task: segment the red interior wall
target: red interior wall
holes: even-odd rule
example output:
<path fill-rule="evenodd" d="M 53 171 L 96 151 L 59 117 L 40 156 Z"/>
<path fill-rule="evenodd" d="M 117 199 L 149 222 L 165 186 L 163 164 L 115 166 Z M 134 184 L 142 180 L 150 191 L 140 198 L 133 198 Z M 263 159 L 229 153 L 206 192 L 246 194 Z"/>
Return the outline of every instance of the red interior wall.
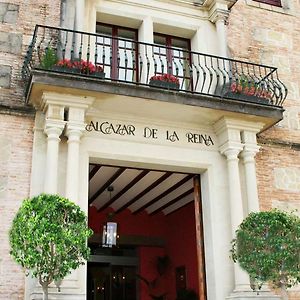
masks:
<path fill-rule="evenodd" d="M 118 232 L 120 235 L 125 234 L 163 237 L 166 242 L 166 248 L 150 247 L 139 247 L 140 267 L 140 275 L 151 281 L 158 276 L 154 264 L 156 256 L 169 255 L 171 262 L 171 268 L 166 277 L 162 278 L 155 291 L 159 293 L 167 290 L 167 300 L 172 300 L 176 299 L 176 291 L 175 268 L 183 265 L 186 267 L 187 277 L 187 287 L 193 289 L 198 292 L 197 252 L 196 243 L 196 233 L 194 211 L 194 205 L 192 203 L 175 212 L 165 217 L 161 212 L 150 217 L 145 211 L 133 216 L 127 209 L 118 214 L 112 219 L 118 223 Z M 90 228 L 96 233 L 102 233 L 102 225 L 107 219 L 108 213 L 114 211 L 110 208 L 98 213 L 95 207 L 90 207 L 88 223 Z M 150 300 L 146 284 L 141 281 L 140 288 L 141 300 Z"/>
<path fill-rule="evenodd" d="M 172 261 L 172 269 L 168 278 L 169 279 L 170 293 L 168 299 L 176 299 L 176 284 L 175 271 L 176 267 L 185 266 L 186 270 L 186 278 L 187 288 L 195 290 L 198 294 L 199 290 L 198 285 L 198 270 L 197 257 L 196 236 L 196 232 L 194 204 L 190 202 L 190 204 L 171 214 L 166 216 L 167 232 L 167 244 L 166 251 Z"/>

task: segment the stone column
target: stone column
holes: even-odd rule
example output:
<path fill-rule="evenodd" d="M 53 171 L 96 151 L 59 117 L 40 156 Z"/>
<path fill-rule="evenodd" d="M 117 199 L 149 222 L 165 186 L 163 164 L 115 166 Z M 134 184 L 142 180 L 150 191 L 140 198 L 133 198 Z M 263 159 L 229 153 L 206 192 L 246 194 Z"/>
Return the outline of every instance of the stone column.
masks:
<path fill-rule="evenodd" d="M 74 96 L 68 95 L 64 95 L 64 102 L 68 109 L 68 115 L 66 127 L 66 135 L 68 138 L 68 150 L 67 157 L 66 180 L 66 188 L 65 193 L 66 197 L 78 204 L 78 200 L 79 186 L 80 185 L 79 178 L 80 149 L 80 139 L 85 128 L 85 114 L 86 110 L 93 102 L 95 98 L 87 97 Z"/>
<path fill-rule="evenodd" d="M 226 23 L 229 15 L 229 11 L 225 8 L 215 8 L 210 17 L 210 21 L 214 23 L 216 26 L 219 48 L 219 55 L 223 57 L 228 57 L 227 44 L 227 40 Z"/>
<path fill-rule="evenodd" d="M 228 185 L 229 191 L 230 205 L 231 215 L 232 237 L 235 238 L 235 232 L 238 227 L 242 222 L 244 218 L 243 205 L 241 189 L 240 177 L 239 170 L 239 160 L 238 156 L 242 149 L 242 145 L 238 143 L 232 144 L 228 143 L 220 149 L 221 153 L 224 154 L 227 159 Z M 240 268 L 238 264 L 234 264 L 234 268 L 235 286 L 234 292 L 249 290 L 249 279 L 247 274 Z"/>
<path fill-rule="evenodd" d="M 143 68 L 140 80 L 141 83 L 148 83 L 149 80 L 154 73 L 154 69 L 153 52 L 152 47 L 149 45 L 145 45 L 141 44 L 138 48 L 139 53 L 139 57 L 140 57 L 143 63 Z M 145 18 L 144 18 L 142 23 L 139 28 L 138 33 L 138 39 L 140 42 L 144 42 L 149 44 L 153 44 L 154 40 L 153 31 L 153 22 L 152 18 L 149 16 Z M 149 69 L 150 67 L 149 73 L 147 69 L 148 67 L 147 62 L 150 61 L 150 62 Z M 149 78 L 147 78 L 147 73 L 148 75 Z"/>
<path fill-rule="evenodd" d="M 67 158 L 66 181 L 66 197 L 77 203 L 78 202 L 79 172 L 79 162 L 80 140 L 81 136 L 84 129 L 84 124 L 76 124 L 68 123 L 67 126 L 66 135 L 68 138 L 68 151 Z"/>
<path fill-rule="evenodd" d="M 57 188 L 58 166 L 58 156 L 59 148 L 60 136 L 64 127 L 64 124 L 55 124 L 55 122 L 47 121 L 44 132 L 46 133 L 47 137 L 47 153 L 46 160 L 45 175 L 44 192 L 49 193 L 53 193 L 51 194 L 57 193 Z"/>
<path fill-rule="evenodd" d="M 44 107 L 44 111 L 46 115 L 46 119 L 44 129 L 44 131 L 47 136 L 47 144 L 46 163 L 45 168 L 44 193 L 57 193 L 58 167 L 59 148 L 60 136 L 64 128 L 65 124 L 63 119 L 64 115 L 64 107 L 56 104 L 51 104 L 52 99 L 44 95 L 43 97 Z"/>
<path fill-rule="evenodd" d="M 259 211 L 259 203 L 257 187 L 256 173 L 255 162 L 255 154 L 259 151 L 259 147 L 256 143 L 256 133 L 249 131 L 243 131 L 242 136 L 244 144 L 244 148 L 241 154 L 241 156 L 243 159 L 244 168 L 245 172 L 246 184 L 247 199 L 248 205 L 248 213 L 255 212 Z"/>
<path fill-rule="evenodd" d="M 226 157 L 227 161 L 228 183 L 229 201 L 230 205 L 232 238 L 235 238 L 235 231 L 243 220 L 244 216 L 243 202 L 242 197 L 239 167 L 239 155 L 243 148 L 241 141 L 240 130 L 238 126 L 238 121 L 223 118 L 214 126 L 219 140 L 219 151 Z M 240 268 L 238 264 L 234 264 L 234 293 L 236 293 L 249 290 L 249 276 Z"/>
<path fill-rule="evenodd" d="M 84 31 L 85 12 L 85 0 L 76 0 L 75 5 L 76 3 L 75 16 L 75 30 L 80 31 Z"/>

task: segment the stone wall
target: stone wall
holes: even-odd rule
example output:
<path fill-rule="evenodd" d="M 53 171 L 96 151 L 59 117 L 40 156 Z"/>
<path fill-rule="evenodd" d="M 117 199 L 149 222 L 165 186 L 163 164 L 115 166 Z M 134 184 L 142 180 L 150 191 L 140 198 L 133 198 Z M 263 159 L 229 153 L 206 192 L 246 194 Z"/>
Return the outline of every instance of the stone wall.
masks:
<path fill-rule="evenodd" d="M 290 8 L 284 9 L 256 2 L 249 0 L 237 2 L 232 9 L 229 19 L 228 32 L 228 41 L 230 53 L 234 58 L 247 60 L 261 64 L 274 66 L 278 68 L 279 77 L 287 87 L 289 92 L 286 100 L 284 104 L 285 112 L 285 118 L 273 128 L 261 135 L 268 138 L 277 139 L 294 142 L 300 138 L 300 124 L 299 120 L 300 106 L 300 94 L 299 92 L 300 84 L 300 3 L 296 0 L 286 0 L 285 6 Z"/>
<path fill-rule="evenodd" d="M 257 172 L 260 207 L 264 211 L 275 207 L 289 211 L 298 209 L 300 213 L 300 122 L 299 116 L 300 112 L 300 13 L 300 2 L 295 0 L 283 0 L 283 8 L 279 8 L 249 0 L 237 2 L 233 8 L 229 19 L 228 32 L 228 40 L 231 54 L 234 58 L 243 59 L 262 64 L 278 67 L 278 74 L 289 90 L 288 96 L 284 104 L 285 111 L 283 120 L 273 127 L 259 135 L 260 151 L 257 156 Z M 300 299 L 300 288 L 296 287 L 296 291 L 290 292 L 290 300 Z"/>
<path fill-rule="evenodd" d="M 21 78 L 21 69 L 26 51 L 31 40 L 35 25 L 40 24 L 55 26 L 59 25 L 60 0 L 5 0 L 0 0 L 0 129 L 0 217 L 1 221 L 0 232 L 0 300 L 9 300 L 24 299 L 24 285 L 25 279 L 24 274 L 18 265 L 11 260 L 9 253 L 8 232 L 13 218 L 23 199 L 29 196 L 30 188 L 33 129 L 34 115 L 33 110 L 25 106 L 23 94 L 24 87 Z"/>
<path fill-rule="evenodd" d="M 24 86 L 21 77 L 21 69 L 26 52 L 31 40 L 35 25 L 38 24 L 53 26 L 59 26 L 60 22 L 60 0 L 54 0 L 50 1 L 44 0 L 26 0 L 24 1 L 20 0 L 0 1 L 0 90 L 0 105 L 9 106 L 15 106 L 19 107 L 24 105 L 24 99 L 23 94 Z"/>
<path fill-rule="evenodd" d="M 1 215 L 0 238 L 1 243 L 0 252 L 0 300 L 9 300 L 24 299 L 24 274 L 21 269 L 10 257 L 9 252 L 8 232 L 16 212 L 20 206 L 23 199 L 29 196 L 31 167 L 32 145 L 33 133 L 32 135 L 34 115 L 18 115 L 0 114 L 0 206 L 0 217 Z"/>

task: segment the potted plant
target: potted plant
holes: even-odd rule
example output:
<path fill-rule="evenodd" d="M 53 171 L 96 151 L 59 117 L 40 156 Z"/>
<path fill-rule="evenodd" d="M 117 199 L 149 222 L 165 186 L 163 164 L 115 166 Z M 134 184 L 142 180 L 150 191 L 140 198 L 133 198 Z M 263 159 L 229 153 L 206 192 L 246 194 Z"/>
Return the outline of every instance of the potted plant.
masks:
<path fill-rule="evenodd" d="M 57 62 L 51 69 L 57 71 L 69 72 L 73 72 L 74 71 L 73 68 L 73 64 L 71 60 L 69 59 L 62 59 L 58 61 Z"/>
<path fill-rule="evenodd" d="M 259 290 L 264 282 L 269 282 L 276 288 L 281 289 L 282 299 L 287 300 L 288 298 L 287 289 L 299 283 L 300 283 L 300 275 L 299 271 L 300 265 L 300 219 L 297 215 L 273 209 L 269 211 L 250 213 L 246 219 L 242 222 L 236 232 L 236 238 L 232 242 L 232 247 L 231 252 L 233 261 L 238 263 L 250 276 L 250 285 L 253 290 Z"/>
<path fill-rule="evenodd" d="M 179 89 L 179 79 L 175 76 L 171 74 L 162 74 L 160 75 L 155 75 L 150 78 L 149 85 L 152 86 L 165 88 L 172 89 Z"/>
<path fill-rule="evenodd" d="M 227 83 L 222 86 L 218 86 L 216 90 L 216 94 L 226 98 L 230 98 L 247 101 L 252 102 L 265 104 L 269 104 L 272 99 L 272 94 L 263 83 L 259 83 L 254 81 L 254 79 L 250 78 L 245 75 L 240 75 L 236 80 L 232 79 L 229 83 Z"/>
<path fill-rule="evenodd" d="M 56 52 L 53 48 L 46 48 L 44 53 L 40 60 L 40 67 L 43 69 L 50 69 L 58 62 L 58 58 Z"/>
<path fill-rule="evenodd" d="M 87 227 L 87 219 L 85 213 L 81 210 L 79 206 L 67 199 L 57 195 L 45 194 L 40 195 L 29 199 L 25 199 L 15 217 L 9 235 L 10 245 L 11 249 L 10 253 L 16 262 L 21 265 L 26 272 L 26 276 L 30 274 L 38 279 L 43 291 L 43 300 L 48 300 L 48 286 L 53 282 L 58 286 L 63 278 L 73 270 L 82 265 L 89 256 L 90 250 L 87 245 L 87 240 L 92 234 L 92 230 Z"/>
<path fill-rule="evenodd" d="M 94 65 L 92 62 L 83 60 L 79 60 L 61 59 L 52 67 L 52 70 L 63 72 L 74 73 L 94 76 L 98 78 L 105 78 L 105 74 L 103 68 L 99 65 Z"/>
<path fill-rule="evenodd" d="M 79 72 L 80 74 L 89 75 L 96 76 L 94 77 L 104 78 L 105 76 L 105 74 L 102 67 L 99 65 L 95 65 L 89 61 L 81 60 L 79 61 L 74 61 L 73 64 L 73 68 L 80 71 Z"/>

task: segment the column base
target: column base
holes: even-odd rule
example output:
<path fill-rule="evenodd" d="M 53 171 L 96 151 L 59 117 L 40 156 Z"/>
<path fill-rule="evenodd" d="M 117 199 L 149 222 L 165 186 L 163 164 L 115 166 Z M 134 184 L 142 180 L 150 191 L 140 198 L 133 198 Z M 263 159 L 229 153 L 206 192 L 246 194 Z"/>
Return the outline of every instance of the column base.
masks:
<path fill-rule="evenodd" d="M 281 298 L 281 297 L 272 293 L 268 291 L 260 291 L 258 295 L 257 292 L 246 292 L 236 291 L 238 292 L 233 292 L 230 296 L 226 297 L 226 300 L 261 300 L 259 299 L 266 300 L 280 300 Z"/>

